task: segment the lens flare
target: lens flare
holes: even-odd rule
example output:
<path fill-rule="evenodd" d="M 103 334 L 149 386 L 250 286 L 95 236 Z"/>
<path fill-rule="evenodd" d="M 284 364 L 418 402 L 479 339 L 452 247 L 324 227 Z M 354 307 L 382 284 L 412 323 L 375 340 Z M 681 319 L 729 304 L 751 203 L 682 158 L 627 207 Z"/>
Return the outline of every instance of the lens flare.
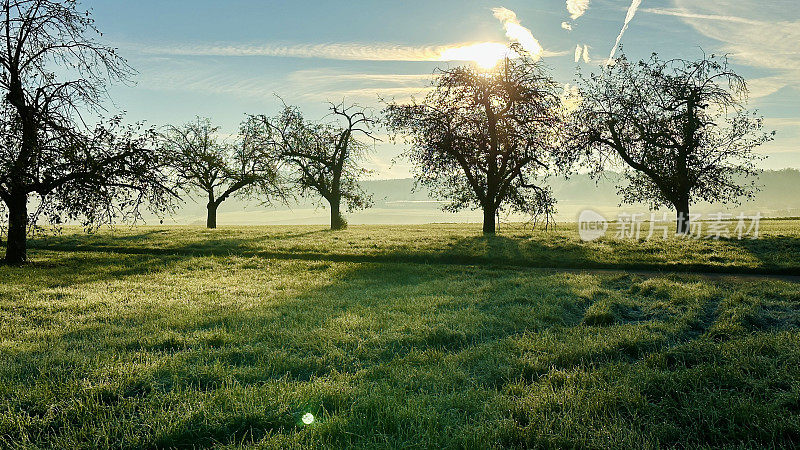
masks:
<path fill-rule="evenodd" d="M 304 424 L 309 425 L 313 423 L 315 419 L 312 413 L 307 413 L 301 417 L 303 418 L 301 419 Z"/>

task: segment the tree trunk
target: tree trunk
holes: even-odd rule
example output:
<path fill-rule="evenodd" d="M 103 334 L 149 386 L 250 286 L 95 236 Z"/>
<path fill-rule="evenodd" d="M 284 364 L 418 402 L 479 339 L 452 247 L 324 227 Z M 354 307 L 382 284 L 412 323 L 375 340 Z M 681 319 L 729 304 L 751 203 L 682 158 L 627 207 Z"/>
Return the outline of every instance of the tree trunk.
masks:
<path fill-rule="evenodd" d="M 333 230 L 340 230 L 346 228 L 347 224 L 341 213 L 341 206 L 340 208 L 341 198 L 335 198 L 330 201 L 331 218 L 330 229 Z"/>
<path fill-rule="evenodd" d="M 12 265 L 19 265 L 27 262 L 27 248 L 26 237 L 28 221 L 27 202 L 27 195 L 15 195 L 11 197 L 11 201 L 7 204 L 8 208 L 9 220 L 7 244 L 5 263 Z"/>
<path fill-rule="evenodd" d="M 496 230 L 496 214 L 497 212 L 495 208 L 488 207 L 484 207 L 483 212 L 484 212 L 483 231 L 484 234 L 495 234 Z"/>
<path fill-rule="evenodd" d="M 676 203 L 677 218 L 676 223 L 676 234 L 683 235 L 690 235 L 690 229 L 689 202 L 687 198 L 686 200 L 681 200 Z"/>
<path fill-rule="evenodd" d="M 219 205 L 215 202 L 209 202 L 207 205 L 207 228 L 212 229 L 217 228 L 217 210 Z"/>

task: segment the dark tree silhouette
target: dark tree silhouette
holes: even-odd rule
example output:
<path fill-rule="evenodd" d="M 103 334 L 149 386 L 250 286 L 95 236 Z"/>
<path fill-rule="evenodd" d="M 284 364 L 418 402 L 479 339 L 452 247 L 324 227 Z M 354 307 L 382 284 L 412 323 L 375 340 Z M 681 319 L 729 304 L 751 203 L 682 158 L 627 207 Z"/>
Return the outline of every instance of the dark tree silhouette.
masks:
<path fill-rule="evenodd" d="M 329 204 L 331 219 L 330 228 L 334 230 L 346 228 L 347 223 L 342 214 L 342 202 L 350 212 L 371 207 L 371 196 L 364 192 L 358 181 L 370 171 L 360 166 L 369 146 L 358 137 L 374 141 L 373 131 L 376 121 L 364 107 L 330 104 L 332 122 L 317 123 L 306 121 L 297 107 L 285 106 L 282 113 L 272 118 L 262 115 L 249 117 L 251 126 L 260 130 L 262 146 L 271 149 L 272 157 L 283 162 L 301 195 L 321 196 Z"/>
<path fill-rule="evenodd" d="M 172 194 L 160 172 L 163 162 L 153 144 L 154 132 L 135 127 L 123 127 L 118 118 L 94 128 L 85 125 L 80 111 L 102 112 L 101 102 L 106 96 L 107 82 L 125 80 L 134 72 L 115 51 L 95 40 L 99 35 L 88 12 L 80 10 L 75 1 L 19 0 L 2 0 L 0 4 L 0 72 L 2 147 L 0 151 L 0 196 L 8 210 L 9 222 L 5 262 L 13 264 L 26 262 L 26 231 L 29 224 L 28 200 L 31 195 L 39 196 L 40 208 L 54 221 L 80 218 L 86 223 L 139 213 L 138 206 L 147 200 L 153 209 L 161 210 Z"/>
<path fill-rule="evenodd" d="M 549 189 L 541 185 L 540 180 L 551 172 L 566 171 L 570 159 L 559 144 L 560 131 L 563 126 L 563 111 L 559 85 L 543 70 L 541 64 L 524 56 L 518 60 L 506 59 L 490 72 L 466 66 L 440 71 L 433 83 L 433 89 L 421 103 L 400 104 L 390 103 L 385 111 L 388 126 L 398 135 L 404 136 L 411 148 L 407 153 L 415 168 L 415 176 L 419 183 L 430 188 L 433 194 L 453 200 L 445 209 L 455 211 L 469 207 L 481 207 L 484 214 L 483 233 L 495 234 L 497 213 L 502 207 L 518 212 L 549 215 L 553 211 L 554 202 Z"/>
<path fill-rule="evenodd" d="M 716 202 L 734 202 L 743 197 L 751 198 L 756 190 L 754 177 L 759 172 L 753 163 L 762 158 L 753 152 L 755 148 L 772 139 L 773 133 L 763 132 L 763 119 L 746 109 L 747 91 L 745 80 L 729 67 L 726 59 L 712 55 L 695 61 L 676 59 L 664 61 L 654 54 L 647 60 L 631 64 L 623 54 L 601 73 L 580 80 L 580 94 L 582 102 L 575 116 L 574 143 L 589 150 L 596 174 L 609 165 L 627 167 L 625 174 L 629 183 L 619 189 L 625 203 L 648 202 L 651 207 L 671 206 L 677 211 L 676 230 L 678 234 L 688 234 L 690 230 L 690 205 L 699 201 Z"/>
<path fill-rule="evenodd" d="M 257 195 L 266 202 L 277 196 L 282 195 L 276 163 L 255 143 L 254 131 L 247 123 L 243 124 L 235 143 L 223 142 L 218 135 L 220 128 L 212 125 L 208 118 L 199 118 L 180 127 L 170 126 L 163 135 L 164 146 L 170 155 L 170 164 L 174 171 L 183 190 L 190 194 L 198 190 L 202 191 L 207 199 L 207 227 L 212 229 L 217 227 L 217 211 L 221 203 L 233 195 L 245 198 Z"/>

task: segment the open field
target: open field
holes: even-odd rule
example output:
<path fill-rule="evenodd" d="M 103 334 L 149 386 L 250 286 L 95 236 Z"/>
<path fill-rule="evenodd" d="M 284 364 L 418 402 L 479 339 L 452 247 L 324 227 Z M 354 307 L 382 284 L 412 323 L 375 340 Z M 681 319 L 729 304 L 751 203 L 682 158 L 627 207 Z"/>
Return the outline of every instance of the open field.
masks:
<path fill-rule="evenodd" d="M 479 225 L 365 226 L 332 233 L 317 227 L 261 227 L 208 230 L 185 227 L 122 228 L 89 236 L 72 231 L 31 241 L 32 264 L 23 268 L 0 267 L 0 447 L 90 448 L 253 447 L 273 448 L 524 447 L 790 446 L 800 441 L 800 282 L 800 220 L 763 221 L 761 240 L 643 242 L 608 239 L 582 244 L 571 224 L 549 233 L 506 227 L 495 237 L 482 237 Z M 308 426 L 299 419 L 309 411 L 317 419 Z"/>

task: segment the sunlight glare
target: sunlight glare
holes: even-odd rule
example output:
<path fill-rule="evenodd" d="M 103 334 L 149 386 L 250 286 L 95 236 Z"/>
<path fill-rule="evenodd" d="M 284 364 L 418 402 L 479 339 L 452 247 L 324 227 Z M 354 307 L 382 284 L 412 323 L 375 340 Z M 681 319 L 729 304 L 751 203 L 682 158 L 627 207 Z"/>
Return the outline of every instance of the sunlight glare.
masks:
<path fill-rule="evenodd" d="M 487 42 L 449 48 L 442 51 L 440 59 L 444 61 L 473 61 L 480 67 L 484 69 L 489 69 L 494 68 L 504 57 L 517 57 L 516 53 L 505 45 L 500 43 Z"/>

